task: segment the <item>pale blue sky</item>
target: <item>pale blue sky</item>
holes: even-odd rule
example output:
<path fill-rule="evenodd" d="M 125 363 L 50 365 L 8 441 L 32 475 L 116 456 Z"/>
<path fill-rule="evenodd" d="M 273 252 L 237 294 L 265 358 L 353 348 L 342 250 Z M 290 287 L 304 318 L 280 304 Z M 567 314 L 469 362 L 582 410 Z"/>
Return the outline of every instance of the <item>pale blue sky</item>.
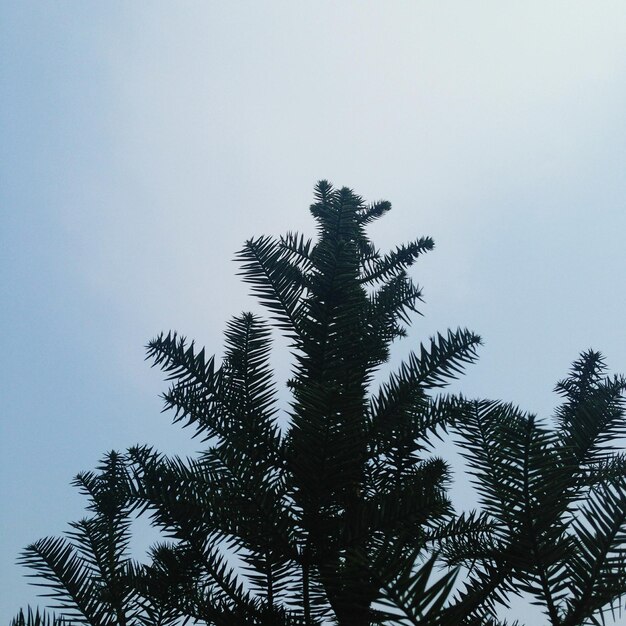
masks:
<path fill-rule="evenodd" d="M 314 182 L 322 177 L 353 188 L 368 199 L 389 198 L 395 209 L 371 233 L 383 248 L 419 235 L 432 235 L 438 246 L 414 273 L 425 291 L 426 306 L 396 358 L 437 330 L 465 324 L 485 337 L 480 362 L 457 386 L 469 395 L 501 397 L 548 417 L 557 401 L 551 390 L 580 351 L 591 346 L 604 352 L 613 371 L 626 372 L 625 312 L 626 228 L 626 4 L 622 2 L 347 2 L 146 2 L 55 0 L 5 0 L 0 7 L 1 141 L 0 231 L 2 420 L 0 462 L 0 620 L 4 622 L 36 595 L 14 562 L 21 547 L 40 537 L 61 532 L 83 513 L 83 500 L 68 483 L 77 472 L 94 466 L 104 451 L 146 441 L 173 453 L 197 449 L 160 411 L 161 376 L 143 361 L 143 344 L 158 332 L 173 327 L 219 353 L 223 326 L 231 315 L 254 306 L 237 277 L 232 256 L 247 236 L 313 229 L 307 210 Z M 276 354 L 278 375 L 287 373 L 285 354 Z"/>

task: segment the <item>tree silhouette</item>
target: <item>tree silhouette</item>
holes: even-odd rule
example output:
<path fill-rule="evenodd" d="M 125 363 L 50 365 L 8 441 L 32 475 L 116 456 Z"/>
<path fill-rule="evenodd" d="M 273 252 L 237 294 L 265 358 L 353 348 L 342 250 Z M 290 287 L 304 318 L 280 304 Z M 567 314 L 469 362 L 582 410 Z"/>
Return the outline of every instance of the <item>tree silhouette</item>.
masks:
<path fill-rule="evenodd" d="M 284 432 L 278 428 L 276 398 L 269 361 L 270 326 L 250 313 L 232 319 L 226 331 L 226 353 L 221 367 L 175 334 L 159 337 L 149 344 L 148 354 L 175 382 L 164 399 L 180 420 L 213 443 L 193 464 L 168 459 L 142 447 L 128 453 L 135 477 L 132 499 L 153 514 L 153 520 L 178 542 L 173 548 L 161 547 L 160 556 L 179 570 L 195 569 L 193 602 L 183 608 L 195 618 L 217 622 L 227 615 L 239 623 L 318 623 L 331 615 L 341 624 L 370 624 L 380 613 L 372 609 L 382 587 L 388 586 L 425 552 L 427 529 L 453 515 L 443 487 L 449 470 L 440 458 L 420 458 L 426 435 L 449 420 L 457 401 L 429 398 L 428 391 L 443 385 L 473 359 L 480 338 L 464 329 L 437 337 L 411 357 L 376 393 L 368 393 L 375 371 L 388 359 L 390 342 L 405 334 L 404 323 L 420 298 L 420 291 L 405 270 L 434 245 L 426 237 L 382 255 L 365 236 L 365 226 L 391 209 L 386 201 L 367 206 L 348 188 L 337 190 L 321 181 L 311 211 L 319 226 L 316 244 L 292 233 L 277 240 L 265 237 L 247 241 L 238 256 L 244 278 L 268 310 L 274 325 L 288 337 L 295 363 L 289 387 L 293 395 Z M 237 554 L 243 566 L 238 576 L 219 549 L 221 543 Z M 427 597 L 436 603 L 447 591 L 452 576 L 446 574 Z M 418 610 L 425 615 L 431 601 Z"/>
<path fill-rule="evenodd" d="M 601 357 L 587 352 L 558 389 L 567 397 L 552 431 L 510 405 L 437 393 L 475 359 L 480 337 L 463 329 L 440 334 L 419 347 L 378 388 L 373 381 L 394 340 L 403 337 L 422 294 L 406 271 L 434 244 L 424 236 L 383 255 L 366 236 L 365 227 L 391 209 L 387 201 L 368 205 L 348 188 L 336 189 L 324 181 L 317 184 L 312 212 L 318 231 L 315 242 L 297 234 L 248 240 L 238 255 L 243 278 L 269 312 L 270 323 L 251 313 L 240 314 L 227 324 L 225 354 L 221 364 L 175 332 L 159 336 L 147 346 L 148 357 L 173 381 L 164 398 L 176 421 L 193 429 L 206 446 L 193 460 L 166 456 L 146 446 L 133 447 L 124 455 L 109 453 L 96 473 L 81 474 L 75 481 L 89 498 L 92 517 L 73 524 L 66 538 L 44 539 L 28 547 L 21 558 L 40 577 L 66 618 L 96 626 L 171 626 L 187 619 L 218 625 L 406 625 L 497 624 L 497 606 L 510 592 L 527 591 L 545 604 L 552 625 L 583 624 L 624 594 L 624 457 L 607 449 L 624 430 L 623 379 L 603 379 Z M 433 435 L 454 427 L 480 493 L 483 511 L 457 516 L 446 494 L 451 469 L 432 452 Z M 293 360 L 289 407 L 281 411 L 269 361 L 273 328 L 287 336 Z M 132 561 L 128 552 L 130 520 L 136 514 L 148 515 L 165 539 L 151 549 L 147 565 Z M 18 617 L 13 626 L 39 625 L 32 613 Z"/>
<path fill-rule="evenodd" d="M 449 542 L 445 551 L 448 565 L 467 565 L 472 573 L 456 604 L 446 611 L 449 620 L 464 618 L 468 615 L 483 619 L 495 616 L 496 601 L 505 602 L 507 593 L 527 592 L 543 607 L 551 626 L 570 626 L 602 623 L 605 615 L 619 612 L 619 600 L 626 592 L 626 456 L 617 450 L 620 438 L 626 434 L 625 377 L 605 377 L 606 370 L 601 354 L 587 350 L 574 364 L 569 376 L 557 384 L 556 390 L 565 400 L 557 410 L 552 427 L 510 405 L 499 402 L 479 401 L 468 403 L 464 418 L 457 421 L 461 449 L 473 474 L 484 512 L 483 521 L 492 524 L 492 529 L 477 537 Z"/>

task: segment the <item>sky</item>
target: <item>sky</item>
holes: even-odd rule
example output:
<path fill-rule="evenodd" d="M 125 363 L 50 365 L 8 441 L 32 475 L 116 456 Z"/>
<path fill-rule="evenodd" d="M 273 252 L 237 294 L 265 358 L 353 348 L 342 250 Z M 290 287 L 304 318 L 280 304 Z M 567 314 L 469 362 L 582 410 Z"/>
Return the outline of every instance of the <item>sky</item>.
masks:
<path fill-rule="evenodd" d="M 192 454 L 199 447 L 161 411 L 162 376 L 144 361 L 144 344 L 162 330 L 176 329 L 219 355 L 226 320 L 243 310 L 259 310 L 238 277 L 233 255 L 248 237 L 297 230 L 311 235 L 315 228 L 308 210 L 315 181 L 325 178 L 370 200 L 389 199 L 395 209 L 370 230 L 374 240 L 383 250 L 425 234 L 433 237 L 437 248 L 418 264 L 413 275 L 424 289 L 425 302 L 407 340 L 393 351 L 392 366 L 436 331 L 466 325 L 484 338 L 479 361 L 453 388 L 471 396 L 505 399 L 548 418 L 558 401 L 552 390 L 581 351 L 590 347 L 602 351 L 612 372 L 626 372 L 625 312 L 626 228 L 626 6 L 625 2 L 356 1 L 276 2 L 7 0 L 0 5 L 0 280 L 3 295 L 0 310 L 0 528 L 0 618 L 5 624 L 22 605 L 37 603 L 36 592 L 15 562 L 21 548 L 40 537 L 60 534 L 84 514 L 84 500 L 69 483 L 77 472 L 93 468 L 106 451 L 146 442 L 168 453 Z M 288 356 L 279 341 L 274 360 L 279 381 L 289 374 Z M 463 468 L 456 463 L 457 495 L 464 506 L 475 502 L 463 486 Z M 524 601 L 515 607 L 521 620 L 536 615 Z"/>

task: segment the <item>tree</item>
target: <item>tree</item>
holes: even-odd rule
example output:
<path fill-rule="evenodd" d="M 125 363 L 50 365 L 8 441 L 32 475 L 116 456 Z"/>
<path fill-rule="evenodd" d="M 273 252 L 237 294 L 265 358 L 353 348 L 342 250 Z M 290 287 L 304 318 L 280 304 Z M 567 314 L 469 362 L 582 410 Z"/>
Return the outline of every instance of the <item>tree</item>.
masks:
<path fill-rule="evenodd" d="M 41 539 L 27 547 L 21 556 L 21 562 L 33 570 L 44 581 L 36 583 L 49 589 L 47 595 L 58 602 L 57 606 L 68 620 L 84 621 L 89 624 L 114 624 L 121 626 L 131 623 L 136 613 L 134 589 L 128 584 L 130 561 L 127 552 L 130 536 L 130 511 L 127 486 L 129 480 L 124 458 L 114 452 L 106 456 L 96 472 L 86 472 L 78 475 L 73 483 L 89 498 L 88 508 L 94 515 L 71 524 L 72 529 L 66 537 Z M 26 624 L 38 626 L 41 618 L 41 626 L 58 626 L 54 618 L 29 611 L 26 616 Z M 24 614 L 18 617 L 14 626 L 22 626 Z"/>
<path fill-rule="evenodd" d="M 320 182 L 311 211 L 318 224 L 317 244 L 292 233 L 277 240 L 266 237 L 247 241 L 239 256 L 245 279 L 269 311 L 275 326 L 289 338 L 295 363 L 289 386 L 293 397 L 285 431 L 278 428 L 275 392 L 269 363 L 270 327 L 251 313 L 234 318 L 226 330 L 226 355 L 221 367 L 173 333 L 150 342 L 147 354 L 175 381 L 165 400 L 178 417 L 214 444 L 193 464 L 163 458 L 152 450 L 134 449 L 128 454 L 136 477 L 132 498 L 153 513 L 153 520 L 176 539 L 177 545 L 159 553 L 179 568 L 180 559 L 196 568 L 194 602 L 183 609 L 197 618 L 216 622 L 232 616 L 233 623 L 316 623 L 332 614 L 340 624 L 370 624 L 377 614 L 372 608 L 382 587 L 391 583 L 425 549 L 426 529 L 451 516 L 452 511 L 443 489 L 449 470 L 443 460 L 419 458 L 427 434 L 447 422 L 455 400 L 431 400 L 426 392 L 441 386 L 474 359 L 479 338 L 465 329 L 439 336 L 416 354 L 371 398 L 368 393 L 375 370 L 388 359 L 390 342 L 406 333 L 402 325 L 422 295 L 405 270 L 434 245 L 430 238 L 422 238 L 382 256 L 365 235 L 365 226 L 391 209 L 387 201 L 368 206 L 349 189 L 334 190 L 327 182 Z M 221 542 L 237 553 L 248 576 L 244 587 L 218 550 Z M 437 600 L 450 583 L 447 576 L 444 584 L 435 584 L 432 599 Z M 403 558 L 384 559 L 389 553 Z"/>
<path fill-rule="evenodd" d="M 35 611 L 29 608 L 25 614 L 23 610 L 20 610 L 16 617 L 11 622 L 11 626 L 65 626 L 70 624 L 63 618 L 49 615 L 45 612 Z"/>
<path fill-rule="evenodd" d="M 452 398 L 430 398 L 427 392 L 443 386 L 473 360 L 480 338 L 464 329 L 438 336 L 416 353 L 373 395 L 368 392 L 377 368 L 388 360 L 390 342 L 405 335 L 404 324 L 422 296 L 406 270 L 434 244 L 427 236 L 382 255 L 365 235 L 365 226 L 390 210 L 388 201 L 367 205 L 348 188 L 335 190 L 324 180 L 317 185 L 311 210 L 319 230 L 316 244 L 293 233 L 276 240 L 267 236 L 247 241 L 239 256 L 245 279 L 270 313 L 273 324 L 289 338 L 294 360 L 294 376 L 288 383 L 293 397 L 285 429 L 279 428 L 275 388 L 269 363 L 271 327 L 256 315 L 244 314 L 231 320 L 226 331 L 226 354 L 221 366 L 173 332 L 149 343 L 148 354 L 175 381 L 164 399 L 179 421 L 193 427 L 209 444 L 196 460 L 170 459 L 142 446 L 129 450 L 124 471 L 130 479 L 114 493 L 123 495 L 115 512 L 146 511 L 172 541 L 154 548 L 149 566 L 132 565 L 124 556 L 126 525 L 112 531 L 111 521 L 78 523 L 73 533 L 74 553 L 66 540 L 45 539 L 27 548 L 23 561 L 52 583 L 63 608 L 97 626 L 125 622 L 150 612 L 154 606 L 211 623 L 235 624 L 318 623 L 331 615 L 341 624 L 370 624 L 384 614 L 373 607 L 380 594 L 425 553 L 429 530 L 453 515 L 444 489 L 450 470 L 441 459 L 422 456 L 427 435 L 448 422 L 457 402 Z M 412 614 L 433 614 L 452 583 L 452 574 L 437 581 L 423 580 L 425 605 L 411 608 Z M 81 484 L 98 504 L 98 494 L 83 480 Z M 120 587 L 119 576 L 126 576 L 130 586 Z M 232 556 L 242 565 L 236 574 Z"/>
<path fill-rule="evenodd" d="M 499 402 L 479 401 L 468 403 L 464 416 L 456 425 L 462 450 L 474 478 L 484 511 L 483 519 L 493 527 L 479 536 L 449 542 L 445 551 L 447 564 L 469 566 L 471 575 L 457 602 L 446 610 L 449 620 L 475 618 L 478 624 L 494 616 L 497 601 L 506 602 L 507 593 L 527 592 L 543 607 L 551 626 L 569 626 L 604 623 L 604 614 L 618 612 L 620 598 L 626 595 L 626 455 L 616 451 L 620 438 L 626 434 L 625 377 L 608 377 L 602 355 L 591 350 L 584 353 L 574 364 L 569 376 L 557 384 L 556 390 L 565 400 L 557 410 L 553 428 L 510 405 Z"/>
<path fill-rule="evenodd" d="M 390 343 L 402 337 L 422 294 L 406 271 L 434 245 L 427 236 L 382 255 L 366 236 L 365 227 L 391 209 L 388 201 L 367 205 L 348 188 L 334 189 L 324 180 L 317 185 L 311 210 L 319 232 L 315 242 L 296 234 L 248 240 L 238 255 L 244 278 L 270 314 L 271 324 L 248 312 L 236 317 L 227 325 L 225 355 L 221 364 L 175 333 L 163 334 L 148 344 L 148 357 L 165 371 L 173 384 L 164 398 L 176 421 L 193 428 L 207 446 L 195 459 L 169 458 L 146 446 L 133 447 L 124 455 L 109 453 L 97 473 L 81 474 L 75 483 L 89 496 L 92 517 L 74 524 L 67 538 L 40 540 L 26 549 L 22 560 L 42 578 L 66 617 L 98 626 L 128 625 L 169 626 L 187 618 L 218 625 L 410 624 L 424 626 L 496 623 L 495 604 L 509 590 L 528 589 L 544 601 L 561 602 L 571 617 L 553 624 L 579 624 L 596 610 L 623 591 L 623 458 L 594 452 L 620 433 L 622 383 L 615 378 L 613 403 L 600 403 L 607 383 L 594 378 L 585 397 L 602 425 L 594 430 L 577 408 L 563 408 L 558 433 L 552 434 L 519 411 L 501 403 L 467 400 L 437 392 L 475 360 L 480 337 L 464 329 L 439 335 L 420 347 L 377 389 L 374 376 L 389 357 Z M 446 494 L 449 466 L 432 453 L 432 437 L 452 425 L 460 435 L 486 510 L 457 517 Z M 272 328 L 289 338 L 294 373 L 288 384 L 292 399 L 287 411 L 280 412 L 269 360 Z M 164 534 L 164 541 L 152 548 L 147 565 L 132 561 L 127 551 L 130 518 L 145 513 Z M 585 496 L 594 517 L 573 523 L 570 518 Z M 579 591 L 565 600 L 563 571 L 567 568 Z M 582 547 L 577 552 L 561 527 L 573 525 Z M 469 570 L 464 587 L 454 587 L 461 565 Z M 601 554 L 593 546 L 598 538 L 606 540 Z M 585 578 L 585 566 L 594 565 L 593 576 Z M 535 541 L 539 549 L 529 553 L 527 541 Z M 574 376 L 562 389 L 575 389 Z"/>

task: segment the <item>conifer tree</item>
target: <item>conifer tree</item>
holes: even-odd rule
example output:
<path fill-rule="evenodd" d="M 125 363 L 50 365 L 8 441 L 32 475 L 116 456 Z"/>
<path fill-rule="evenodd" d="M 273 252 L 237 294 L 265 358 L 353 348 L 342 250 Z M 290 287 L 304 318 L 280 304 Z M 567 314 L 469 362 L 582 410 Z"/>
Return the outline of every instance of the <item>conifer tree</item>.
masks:
<path fill-rule="evenodd" d="M 446 333 L 419 347 L 379 389 L 372 390 L 374 374 L 389 357 L 390 343 L 406 334 L 405 326 L 422 295 L 406 271 L 419 257 L 433 248 L 433 240 L 425 236 L 383 255 L 366 236 L 365 227 L 391 209 L 387 201 L 368 205 L 348 188 L 335 189 L 324 180 L 317 185 L 311 210 L 319 233 L 315 242 L 296 234 L 250 239 L 238 255 L 244 279 L 269 312 L 270 323 L 248 312 L 236 317 L 227 325 L 225 356 L 221 364 L 175 333 L 159 336 L 148 345 L 148 355 L 174 382 L 164 398 L 175 417 L 204 438 L 207 447 L 194 460 L 171 459 L 147 447 L 135 447 L 125 456 L 126 483 L 117 485 L 124 511 L 145 511 L 170 540 L 152 549 L 150 565 L 141 566 L 123 558 L 126 526 L 112 532 L 110 525 L 84 522 L 66 539 L 47 539 L 28 547 L 23 560 L 50 583 L 64 610 L 96 626 L 144 621 L 163 624 L 181 615 L 216 624 L 318 624 L 331 619 L 340 624 L 367 625 L 385 618 L 376 602 L 427 555 L 428 532 L 453 516 L 445 491 L 450 469 L 442 459 L 423 454 L 428 434 L 448 423 L 458 403 L 454 399 L 430 396 L 475 359 L 479 337 L 465 329 Z M 275 384 L 269 362 L 272 325 L 289 339 L 294 363 L 285 428 L 280 428 Z M 416 616 L 435 615 L 452 584 L 453 574 L 429 578 L 433 560 L 422 563 L 421 598 L 409 611 Z M 126 575 L 127 591 L 121 592 L 116 578 Z"/>
<path fill-rule="evenodd" d="M 563 399 L 551 424 L 508 404 L 484 400 L 468 402 L 463 416 L 456 424 L 461 449 L 473 476 L 482 507 L 482 519 L 487 525 L 478 537 L 455 537 L 443 550 L 449 565 L 465 565 L 471 574 L 456 602 L 445 610 L 447 622 L 487 623 L 497 614 L 497 603 L 506 603 L 511 594 L 525 593 L 544 610 L 548 624 L 552 626 L 572 626 L 604 623 L 621 614 L 620 602 L 626 595 L 626 456 L 623 452 L 623 438 L 626 433 L 626 377 L 606 375 L 606 366 L 600 353 L 589 349 L 574 363 L 568 377 L 558 383 L 555 390 Z"/>
<path fill-rule="evenodd" d="M 297 234 L 248 240 L 238 255 L 244 279 L 269 312 L 272 324 L 288 337 L 294 361 L 293 377 L 287 382 L 292 395 L 285 430 L 279 429 L 276 391 L 269 363 L 270 325 L 252 313 L 235 317 L 226 329 L 226 354 L 221 366 L 174 333 L 151 341 L 147 355 L 175 381 L 165 400 L 177 417 L 212 443 L 191 465 L 144 448 L 131 449 L 129 457 L 136 478 L 131 498 L 152 512 L 154 521 L 177 540 L 177 545 L 160 553 L 178 568 L 181 561 L 196 568 L 194 602 L 183 608 L 196 618 L 218 622 L 226 614 L 239 623 L 316 623 L 332 618 L 340 624 L 369 625 L 383 614 L 373 609 L 382 589 L 389 587 L 425 554 L 428 530 L 451 518 L 452 510 L 444 489 L 449 467 L 440 459 L 422 456 L 426 436 L 449 422 L 456 400 L 430 397 L 429 392 L 442 386 L 474 360 L 479 337 L 464 329 L 438 336 L 417 350 L 379 390 L 371 391 L 374 373 L 388 359 L 390 342 L 405 335 L 404 325 L 422 295 L 406 270 L 434 245 L 428 236 L 381 255 L 366 236 L 365 227 L 391 209 L 388 201 L 367 205 L 348 188 L 334 189 L 324 180 L 317 185 L 311 212 L 317 223 L 319 237 L 315 243 Z M 418 615 L 434 613 L 453 579 L 447 574 L 437 583 L 424 578 L 424 605 L 411 609 Z M 237 554 L 243 567 L 239 576 L 219 549 L 222 544 Z"/>
<path fill-rule="evenodd" d="M 380 386 L 375 383 L 380 366 L 388 361 L 391 342 L 403 336 L 422 295 L 407 271 L 434 243 L 426 236 L 382 254 L 366 236 L 366 227 L 391 209 L 389 202 L 367 204 L 349 188 L 336 189 L 324 181 L 317 184 L 311 212 L 318 226 L 315 242 L 297 234 L 248 240 L 238 255 L 242 276 L 268 312 L 269 322 L 249 312 L 236 316 L 227 325 L 222 363 L 176 333 L 161 334 L 147 345 L 148 358 L 173 382 L 163 399 L 178 421 L 203 440 L 205 448 L 193 459 L 172 458 L 144 445 L 107 455 L 97 471 L 79 475 L 75 482 L 89 498 L 92 516 L 74 524 L 66 537 L 42 539 L 25 549 L 22 560 L 48 589 L 63 617 L 55 618 L 31 612 L 19 614 L 12 626 L 61 626 L 64 620 L 98 626 L 172 626 L 188 619 L 216 626 L 322 625 L 495 626 L 498 622 L 498 606 L 511 593 L 528 592 L 544 605 L 552 626 L 588 624 L 625 594 L 625 458 L 608 447 L 624 434 L 624 378 L 605 379 L 600 355 L 586 352 L 557 390 L 566 397 L 553 429 L 507 404 L 438 394 L 475 359 L 480 337 L 463 329 L 440 334 L 419 346 Z M 432 452 L 433 436 L 453 426 L 481 497 L 482 511 L 456 515 L 446 493 L 451 468 Z M 281 408 L 269 359 L 273 329 L 287 336 L 293 361 L 289 405 Z M 130 519 L 137 514 L 148 515 L 165 539 L 151 549 L 147 565 L 134 561 L 129 553 Z"/>

